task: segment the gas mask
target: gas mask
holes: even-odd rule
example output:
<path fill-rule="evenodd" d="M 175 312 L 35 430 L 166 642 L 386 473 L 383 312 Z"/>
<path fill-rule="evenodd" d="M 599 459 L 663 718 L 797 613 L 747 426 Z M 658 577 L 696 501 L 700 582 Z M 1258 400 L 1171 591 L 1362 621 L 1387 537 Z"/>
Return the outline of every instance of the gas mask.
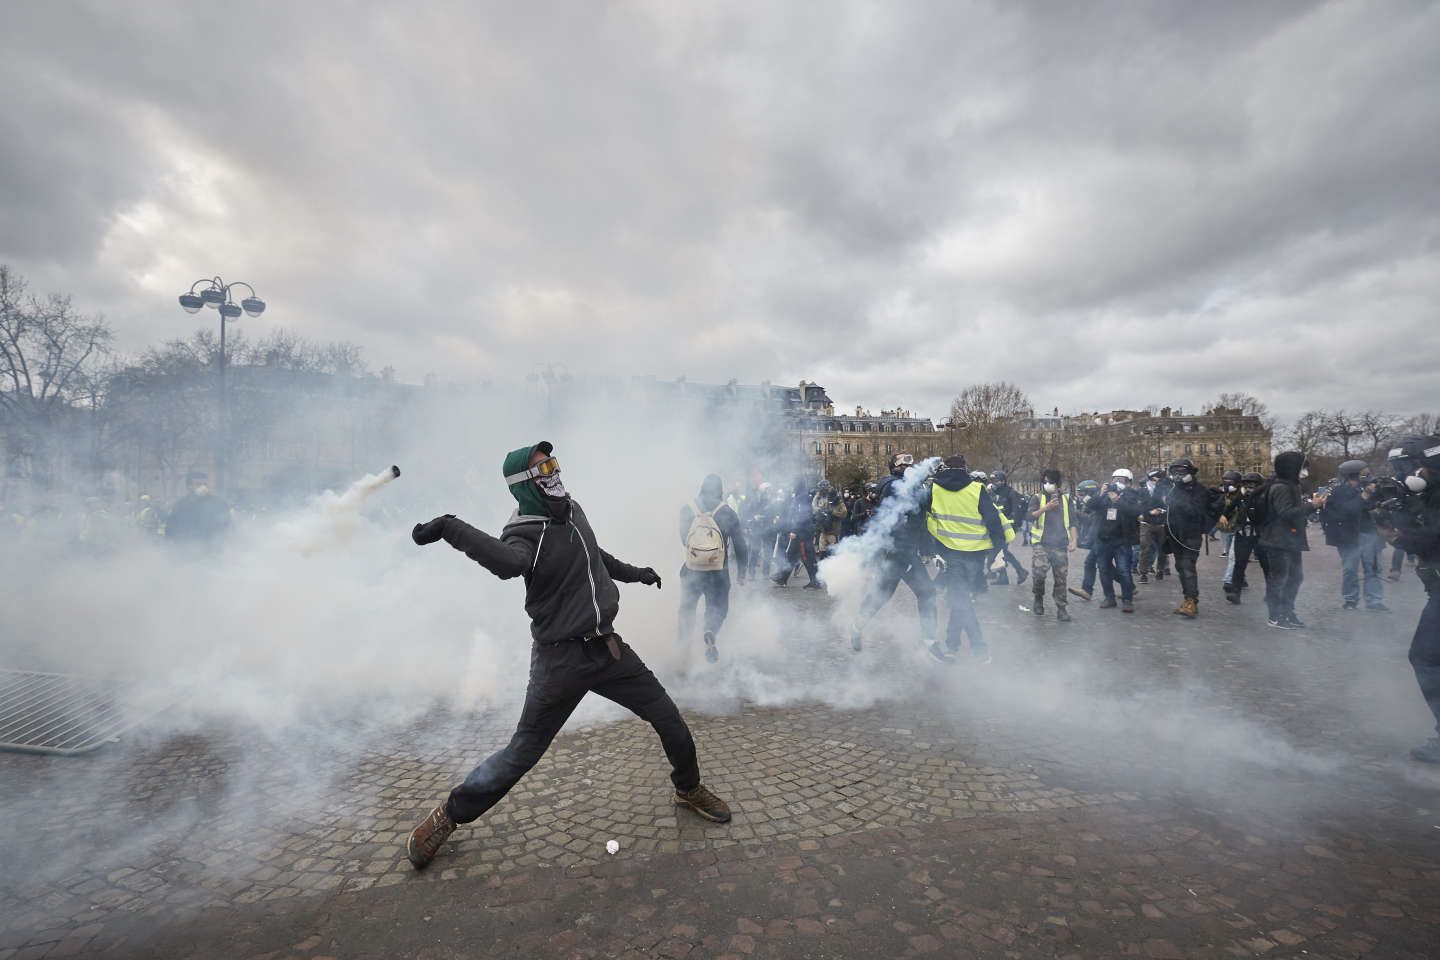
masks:
<path fill-rule="evenodd" d="M 1192 474 L 1188 473 L 1179 473 L 1175 474 L 1171 474 L 1170 477 L 1171 481 L 1175 483 L 1186 484 L 1192 483 L 1194 478 Z"/>
<path fill-rule="evenodd" d="M 1427 489 L 1428 483 L 1426 478 L 1417 473 L 1406 476 L 1403 481 L 1407 490 L 1413 493 L 1421 493 Z"/>
<path fill-rule="evenodd" d="M 1302 467 L 1298 475 L 1301 480 L 1307 479 L 1309 476 L 1309 471 L 1307 467 Z"/>
<path fill-rule="evenodd" d="M 1123 478 L 1113 478 L 1112 482 L 1119 490 L 1123 490 L 1127 489 L 1129 485 L 1129 481 Z"/>

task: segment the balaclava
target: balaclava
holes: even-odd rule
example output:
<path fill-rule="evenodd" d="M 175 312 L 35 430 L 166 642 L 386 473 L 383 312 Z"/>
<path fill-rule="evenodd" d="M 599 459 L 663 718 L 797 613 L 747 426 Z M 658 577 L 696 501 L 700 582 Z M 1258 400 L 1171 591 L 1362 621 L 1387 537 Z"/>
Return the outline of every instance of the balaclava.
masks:
<path fill-rule="evenodd" d="M 544 479 L 547 487 L 542 487 L 538 480 L 529 478 L 510 484 L 508 488 L 518 504 L 520 514 L 530 516 L 562 516 L 568 507 L 568 496 L 558 475 Z M 519 448 L 508 453 L 503 463 L 502 476 L 508 477 L 528 470 L 530 459 L 536 451 L 549 455 L 554 449 L 549 442 L 543 441 L 532 446 Z"/>

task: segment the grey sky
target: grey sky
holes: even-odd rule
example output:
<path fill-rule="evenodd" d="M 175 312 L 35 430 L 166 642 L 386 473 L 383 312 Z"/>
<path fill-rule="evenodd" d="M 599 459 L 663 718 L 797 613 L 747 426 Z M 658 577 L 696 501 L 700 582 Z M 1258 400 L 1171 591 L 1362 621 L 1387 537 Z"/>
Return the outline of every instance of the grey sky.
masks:
<path fill-rule="evenodd" d="M 1252 390 L 1286 416 L 1312 406 L 1432 408 L 1440 338 L 1440 4 L 1420 3 L 448 4 L 19 2 L 0 13 L 0 254 L 42 290 L 73 290 L 82 308 L 105 311 L 128 349 L 193 328 L 173 298 L 195 278 L 215 273 L 254 282 L 272 310 L 248 327 L 359 341 L 373 366 L 393 363 L 403 376 L 504 377 L 557 361 L 578 372 L 744 381 L 819 379 L 840 404 L 904 405 L 938 417 L 965 383 L 1002 378 L 1018 382 L 1042 409 L 1198 404 L 1225 390 Z"/>

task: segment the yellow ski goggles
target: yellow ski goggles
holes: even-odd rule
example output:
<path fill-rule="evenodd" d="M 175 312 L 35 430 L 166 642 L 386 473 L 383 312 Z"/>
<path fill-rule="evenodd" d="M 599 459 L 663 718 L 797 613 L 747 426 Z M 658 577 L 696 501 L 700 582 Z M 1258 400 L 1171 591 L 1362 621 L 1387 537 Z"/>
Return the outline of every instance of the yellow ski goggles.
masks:
<path fill-rule="evenodd" d="M 557 458 L 551 456 L 524 471 L 506 476 L 505 481 L 508 486 L 527 480 L 548 477 L 561 472 Z"/>

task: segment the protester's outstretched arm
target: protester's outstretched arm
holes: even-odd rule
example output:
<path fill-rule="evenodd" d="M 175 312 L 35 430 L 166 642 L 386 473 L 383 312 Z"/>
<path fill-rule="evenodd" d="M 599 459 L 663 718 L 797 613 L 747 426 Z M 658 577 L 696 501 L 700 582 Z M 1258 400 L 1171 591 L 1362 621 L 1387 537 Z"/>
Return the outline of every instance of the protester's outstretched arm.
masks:
<path fill-rule="evenodd" d="M 412 538 L 417 544 L 424 545 L 443 540 L 500 578 L 507 579 L 518 576 L 528 570 L 533 559 L 533 546 L 521 537 L 498 539 L 460 520 L 453 515 L 445 515 L 423 524 L 417 524 L 412 532 Z"/>

